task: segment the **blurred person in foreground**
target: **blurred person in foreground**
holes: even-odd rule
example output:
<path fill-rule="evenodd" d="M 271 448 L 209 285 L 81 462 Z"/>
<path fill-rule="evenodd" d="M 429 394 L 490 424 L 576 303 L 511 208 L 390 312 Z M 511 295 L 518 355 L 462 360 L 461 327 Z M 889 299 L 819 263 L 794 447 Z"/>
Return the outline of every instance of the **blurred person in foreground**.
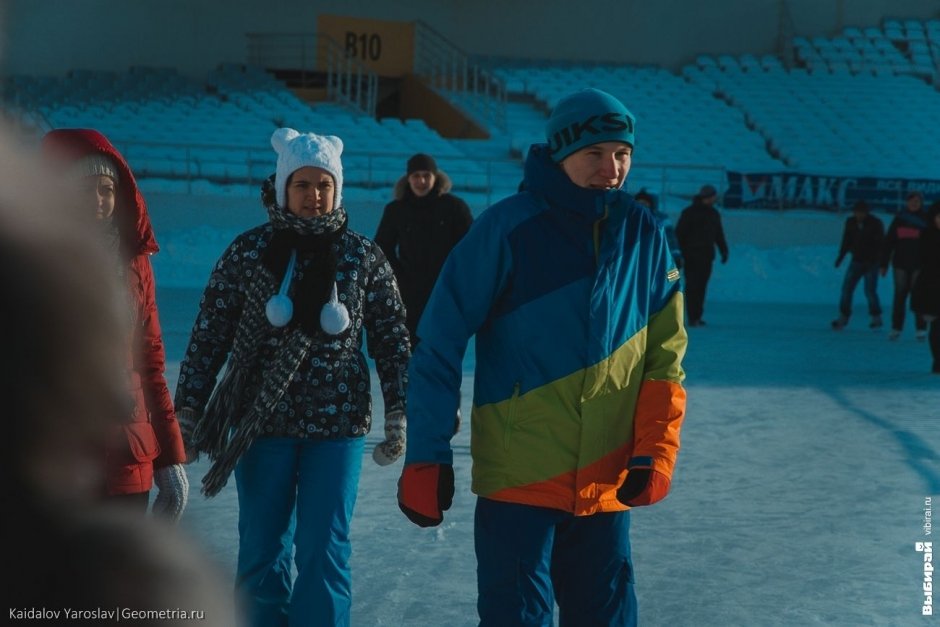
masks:
<path fill-rule="evenodd" d="M 881 307 L 877 291 L 879 264 L 884 235 L 884 226 L 881 220 L 871 214 L 868 204 L 863 200 L 857 200 L 852 207 L 852 215 L 846 219 L 838 255 L 834 263 L 837 269 L 847 254 L 851 254 L 851 261 L 847 269 L 842 286 L 839 307 L 839 317 L 830 324 L 834 329 L 841 330 L 848 324 L 852 311 L 852 303 L 855 290 L 859 281 L 864 279 L 864 291 L 868 304 L 868 309 L 871 319 L 868 327 L 875 329 L 882 328 Z"/>
<path fill-rule="evenodd" d="M 410 348 L 404 309 L 391 267 L 378 245 L 349 228 L 343 197 L 342 139 L 281 128 L 270 137 L 277 157 L 275 176 L 264 183 L 261 195 L 269 220 L 237 237 L 219 259 L 210 276 L 181 366 L 176 398 L 191 459 L 198 452 L 207 453 L 213 464 L 201 483 L 206 497 L 217 495 L 234 469 L 239 511 L 239 539 L 236 587 L 247 607 L 250 624 L 259 627 L 286 625 L 349 625 L 352 599 L 350 526 L 357 495 L 365 438 L 373 423 L 369 367 L 362 346 L 365 338 L 381 382 L 385 410 L 384 439 L 372 452 L 377 464 L 390 465 L 403 454 L 406 442 L 405 389 Z M 225 375 L 217 382 L 217 376 L 227 360 Z"/>
<path fill-rule="evenodd" d="M 0 156 L 4 164 L 0 185 L 0 288 L 6 300 L 0 311 L 0 394 L 4 400 L 5 430 L 0 445 L 0 506 L 2 510 L 3 564 L 10 574 L 1 591 L 11 621 L 42 615 L 49 624 L 80 624 L 132 618 L 139 625 L 192 625 L 194 617 L 208 627 L 231 627 L 237 621 L 218 573 L 199 550 L 163 517 L 150 518 L 101 498 L 101 487 L 109 470 L 104 453 L 112 444 L 114 431 L 127 416 L 126 338 L 129 333 L 125 290 L 116 284 L 113 258 L 105 254 L 84 213 L 62 211 L 61 199 L 52 196 L 49 182 L 58 176 L 14 153 L 0 130 Z M 90 614 L 66 614 L 66 609 Z"/>
<path fill-rule="evenodd" d="M 126 290 L 125 313 L 128 319 L 127 354 L 130 394 L 126 415 L 107 453 L 107 474 L 103 491 L 108 499 L 146 511 L 152 486 L 156 484 L 158 492 L 153 505 L 153 512 L 177 520 L 187 504 L 189 485 L 184 467 L 185 449 L 165 377 L 165 354 L 155 295 L 155 283 L 150 258 L 158 249 L 145 202 L 131 170 L 123 157 L 104 135 L 92 129 L 56 129 L 43 136 L 42 144 L 43 156 L 61 184 L 64 205 L 60 211 L 80 212 L 97 227 L 98 244 L 111 262 L 114 276 Z"/>
<path fill-rule="evenodd" d="M 911 290 L 920 269 L 920 238 L 928 224 L 923 207 L 923 194 L 919 191 L 912 191 L 907 194 L 904 209 L 898 212 L 890 224 L 885 237 L 881 263 L 881 275 L 886 276 L 889 267 L 893 267 L 894 290 L 893 297 L 891 329 L 887 338 L 893 341 L 899 338 L 902 331 Z M 919 340 L 927 339 L 926 322 L 920 314 L 915 312 L 915 337 Z"/>
<path fill-rule="evenodd" d="M 375 242 L 381 247 L 394 271 L 407 312 L 407 324 L 413 348 L 417 345 L 417 327 L 435 282 L 449 253 L 470 228 L 473 218 L 469 208 L 463 200 L 451 193 L 451 181 L 447 174 L 438 168 L 435 160 L 429 155 L 419 153 L 412 156 L 407 163 L 407 172 L 395 185 L 393 201 L 386 205 L 375 236 Z"/>
<path fill-rule="evenodd" d="M 446 261 L 418 329 L 421 337 L 409 370 L 410 440 L 398 493 L 400 509 L 419 526 L 438 526 L 452 502 L 454 487 L 451 418 L 458 403 L 464 354 L 470 337 L 476 335 L 476 363 L 471 424 L 472 490 L 477 496 L 474 524 L 480 625 L 552 625 L 554 605 L 560 608 L 560 625 L 636 625 L 637 613 L 629 536 L 630 509 L 661 501 L 669 491 L 686 403 L 681 362 L 687 344 L 679 279 L 663 230 L 650 213 L 621 190 L 632 163 L 635 118 L 618 99 L 597 89 L 585 89 L 560 100 L 547 123 L 547 144 L 533 144 L 526 159 L 524 189 L 483 212 Z"/>
<path fill-rule="evenodd" d="M 921 236 L 919 252 L 919 264 L 920 270 L 912 288 L 911 299 L 911 309 L 921 316 L 929 326 L 928 338 L 932 357 L 931 373 L 940 374 L 940 201 L 936 201 L 931 206 L 927 216 L 927 225 Z"/>
<path fill-rule="evenodd" d="M 711 276 L 716 246 L 720 254 L 721 263 L 727 263 L 729 251 L 723 230 L 720 214 L 714 206 L 718 197 L 717 189 L 711 185 L 704 185 L 693 199 L 692 204 L 683 210 L 676 226 L 676 235 L 684 263 L 685 291 L 689 326 L 697 327 L 706 325 L 703 317 L 707 286 Z"/>

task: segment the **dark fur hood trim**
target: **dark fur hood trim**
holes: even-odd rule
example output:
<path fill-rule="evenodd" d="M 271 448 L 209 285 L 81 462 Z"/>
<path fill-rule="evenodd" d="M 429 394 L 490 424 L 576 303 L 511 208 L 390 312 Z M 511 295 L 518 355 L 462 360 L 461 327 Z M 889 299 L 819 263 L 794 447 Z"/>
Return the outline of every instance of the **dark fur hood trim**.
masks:
<path fill-rule="evenodd" d="M 435 186 L 430 193 L 439 196 L 450 192 L 452 188 L 452 182 L 448 175 L 442 170 L 437 170 Z M 394 189 L 394 200 L 401 200 L 407 196 L 412 196 L 406 174 L 396 182 Z"/>

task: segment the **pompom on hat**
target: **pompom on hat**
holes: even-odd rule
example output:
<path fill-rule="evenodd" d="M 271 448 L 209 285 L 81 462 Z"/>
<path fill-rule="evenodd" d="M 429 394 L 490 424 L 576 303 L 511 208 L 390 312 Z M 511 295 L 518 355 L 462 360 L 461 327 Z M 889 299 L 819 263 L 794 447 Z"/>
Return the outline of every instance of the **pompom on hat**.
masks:
<path fill-rule="evenodd" d="M 277 160 L 275 180 L 276 201 L 279 206 L 286 208 L 286 185 L 291 174 L 303 167 L 309 166 L 320 168 L 328 172 L 334 178 L 335 188 L 333 210 L 342 205 L 343 172 L 341 158 L 343 143 L 339 137 L 328 135 L 319 135 L 312 133 L 301 133 L 291 128 L 279 128 L 272 134 L 271 143 L 277 155 Z"/>
<path fill-rule="evenodd" d="M 589 88 L 574 93 L 560 100 L 554 108 L 546 125 L 546 137 L 552 159 L 557 163 L 578 150 L 597 143 L 613 141 L 628 143 L 632 148 L 635 142 L 634 132 L 635 117 L 617 98 L 601 90 Z"/>

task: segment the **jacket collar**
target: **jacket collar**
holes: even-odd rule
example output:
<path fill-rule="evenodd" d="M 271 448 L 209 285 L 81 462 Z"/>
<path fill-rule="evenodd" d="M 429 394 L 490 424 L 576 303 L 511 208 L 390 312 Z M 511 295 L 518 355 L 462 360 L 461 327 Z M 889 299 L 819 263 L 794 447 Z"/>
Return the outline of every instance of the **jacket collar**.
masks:
<path fill-rule="evenodd" d="M 583 188 L 578 186 L 571 181 L 559 165 L 550 158 L 547 144 L 533 144 L 529 150 L 524 169 L 524 181 L 525 189 L 542 198 L 550 208 L 561 209 L 578 214 L 593 221 L 604 215 L 606 205 L 615 203 L 623 192 L 619 190 L 603 190 Z"/>

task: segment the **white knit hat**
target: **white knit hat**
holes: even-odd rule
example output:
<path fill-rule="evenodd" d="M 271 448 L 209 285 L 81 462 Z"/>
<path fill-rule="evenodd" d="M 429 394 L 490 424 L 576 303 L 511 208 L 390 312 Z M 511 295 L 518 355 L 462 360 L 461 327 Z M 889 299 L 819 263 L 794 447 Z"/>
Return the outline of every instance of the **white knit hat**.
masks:
<path fill-rule="evenodd" d="M 275 184 L 277 205 L 286 208 L 286 183 L 291 174 L 305 166 L 319 167 L 333 176 L 335 186 L 333 210 L 342 205 L 343 172 L 340 156 L 343 149 L 343 142 L 339 137 L 326 135 L 317 135 L 313 133 L 302 133 L 290 128 L 279 128 L 272 134 L 271 142 L 278 156 L 276 170 Z"/>

